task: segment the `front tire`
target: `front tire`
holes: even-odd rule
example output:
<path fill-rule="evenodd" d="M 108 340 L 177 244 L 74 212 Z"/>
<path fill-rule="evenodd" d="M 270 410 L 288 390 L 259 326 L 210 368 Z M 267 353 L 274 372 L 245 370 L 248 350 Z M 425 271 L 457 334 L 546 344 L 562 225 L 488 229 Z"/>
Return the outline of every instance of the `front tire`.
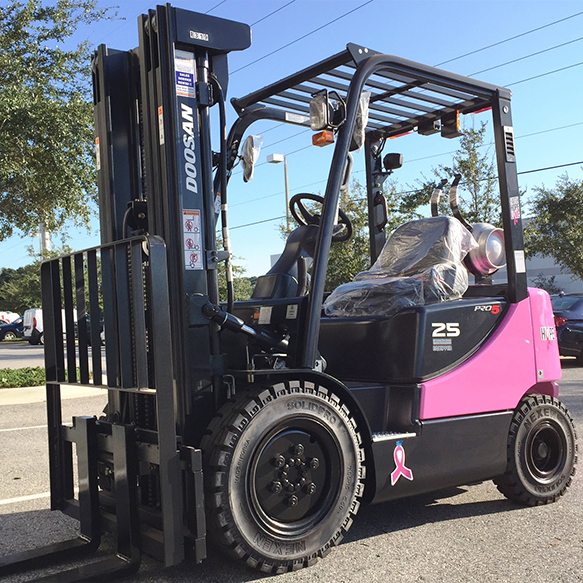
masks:
<path fill-rule="evenodd" d="M 224 406 L 211 424 L 201 444 L 205 462 L 205 481 L 208 529 L 211 538 L 229 554 L 264 572 L 281 573 L 312 565 L 342 539 L 350 527 L 357 512 L 364 489 L 365 468 L 362 441 L 354 419 L 348 409 L 334 393 L 323 387 L 310 382 L 293 381 L 250 390 Z"/>
<path fill-rule="evenodd" d="M 577 460 L 577 436 L 573 421 L 566 407 L 558 400 L 545 395 L 533 395 L 524 398 L 516 409 L 510 427 L 507 450 L 507 469 L 505 474 L 494 480 L 500 492 L 513 501 L 532 506 L 546 504 L 556 501 L 566 490 L 571 483 Z"/>
<path fill-rule="evenodd" d="M 9 331 L 5 333 L 5 335 L 0 340 L 13 341 L 17 339 L 17 336 L 14 332 L 10 331 Z"/>

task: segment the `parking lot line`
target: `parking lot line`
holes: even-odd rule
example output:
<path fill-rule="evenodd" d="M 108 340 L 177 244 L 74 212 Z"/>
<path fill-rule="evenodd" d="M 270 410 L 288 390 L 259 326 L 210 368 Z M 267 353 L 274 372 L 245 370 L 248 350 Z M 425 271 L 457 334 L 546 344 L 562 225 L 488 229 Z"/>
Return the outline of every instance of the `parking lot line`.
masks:
<path fill-rule="evenodd" d="M 46 498 L 50 498 L 50 492 L 46 492 L 42 493 L 22 496 L 18 497 L 3 499 L 0 500 L 0 506 L 8 505 L 13 504 L 39 499 Z"/>
<path fill-rule="evenodd" d="M 31 429 L 35 429 L 46 428 L 49 426 L 45 425 L 37 425 L 35 426 L 26 426 L 22 427 L 8 428 L 0 429 L 0 433 L 4 432 L 19 431 Z"/>

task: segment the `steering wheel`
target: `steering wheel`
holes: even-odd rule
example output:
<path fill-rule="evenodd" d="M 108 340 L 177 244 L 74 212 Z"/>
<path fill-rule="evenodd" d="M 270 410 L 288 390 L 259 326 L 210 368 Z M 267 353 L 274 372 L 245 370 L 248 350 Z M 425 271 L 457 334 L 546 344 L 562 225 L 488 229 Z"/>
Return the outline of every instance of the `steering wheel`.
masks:
<path fill-rule="evenodd" d="M 324 205 L 324 197 L 309 193 L 298 193 L 291 198 L 289 204 L 291 214 L 298 224 L 303 225 L 313 225 L 320 226 L 321 215 L 305 207 L 304 202 L 309 200 Z M 353 233 L 353 227 L 352 223 L 344 211 L 338 208 L 339 222 L 335 226 L 332 241 L 337 242 L 344 242 L 349 240 Z"/>

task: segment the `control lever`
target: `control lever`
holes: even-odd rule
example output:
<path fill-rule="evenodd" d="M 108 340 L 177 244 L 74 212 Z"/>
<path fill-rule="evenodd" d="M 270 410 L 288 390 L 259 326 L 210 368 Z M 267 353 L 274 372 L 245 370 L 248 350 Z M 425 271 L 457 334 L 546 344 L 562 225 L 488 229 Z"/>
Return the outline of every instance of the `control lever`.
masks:
<path fill-rule="evenodd" d="M 245 324 L 243 320 L 224 310 L 219 306 L 209 302 L 202 307 L 202 312 L 204 316 L 216 323 L 221 327 L 236 332 L 241 332 L 252 338 L 257 342 L 271 349 L 277 349 L 283 351 L 287 351 L 289 343 L 287 339 L 278 338 L 263 330 L 257 330 Z"/>

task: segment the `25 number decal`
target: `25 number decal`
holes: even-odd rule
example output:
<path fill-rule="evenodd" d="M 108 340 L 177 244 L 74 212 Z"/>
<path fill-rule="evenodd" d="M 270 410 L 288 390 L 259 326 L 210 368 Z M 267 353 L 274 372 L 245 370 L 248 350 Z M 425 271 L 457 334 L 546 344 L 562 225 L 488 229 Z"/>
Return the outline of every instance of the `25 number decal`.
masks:
<path fill-rule="evenodd" d="M 449 322 L 447 323 L 432 323 L 433 330 L 432 335 L 433 338 L 451 338 L 460 336 L 460 324 L 455 322 Z"/>

